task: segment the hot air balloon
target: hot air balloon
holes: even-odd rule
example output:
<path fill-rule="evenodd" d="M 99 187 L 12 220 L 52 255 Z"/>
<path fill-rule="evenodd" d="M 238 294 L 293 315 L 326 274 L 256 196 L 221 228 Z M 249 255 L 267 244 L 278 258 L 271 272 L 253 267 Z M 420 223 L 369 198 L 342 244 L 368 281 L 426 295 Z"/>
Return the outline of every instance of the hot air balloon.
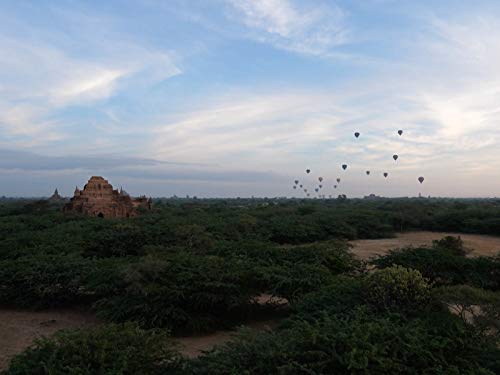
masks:
<path fill-rule="evenodd" d="M 334 189 L 337 189 L 337 185 L 334 185 Z"/>
<path fill-rule="evenodd" d="M 310 173 L 310 169 L 306 169 L 306 173 L 309 174 Z"/>
<path fill-rule="evenodd" d="M 321 190 L 323 186 L 320 184 L 319 187 Z"/>
<path fill-rule="evenodd" d="M 303 188 L 303 185 L 302 184 L 298 187 Z"/>
<path fill-rule="evenodd" d="M 336 179 L 337 183 L 340 183 L 342 181 L 340 180 L 342 179 L 338 178 Z"/>
<path fill-rule="evenodd" d="M 299 182 L 299 180 L 296 180 L 294 181 L 295 183 L 296 186 Z"/>
<path fill-rule="evenodd" d="M 323 181 L 323 177 L 319 177 L 318 179 L 320 183 L 321 182 Z"/>
<path fill-rule="evenodd" d="M 308 190 L 307 189 L 303 189 L 305 190 L 303 191 L 307 193 Z"/>
<path fill-rule="evenodd" d="M 311 194 L 307 193 L 307 197 L 310 197 L 310 195 Z"/>
<path fill-rule="evenodd" d="M 400 136 L 402 136 L 403 132 L 403 130 L 398 130 L 399 137 Z"/>
<path fill-rule="evenodd" d="M 320 190 L 317 188 L 315 188 L 315 192 L 318 192 Z"/>
<path fill-rule="evenodd" d="M 293 188 L 294 189 L 298 188 L 294 185 Z"/>
<path fill-rule="evenodd" d="M 387 178 L 388 177 L 388 173 L 383 173 L 384 177 Z"/>
<path fill-rule="evenodd" d="M 370 175 L 370 171 L 366 171 L 366 175 Z"/>
<path fill-rule="evenodd" d="M 355 132 L 354 135 L 356 138 L 359 138 L 360 134 L 359 132 Z"/>
<path fill-rule="evenodd" d="M 418 178 L 418 181 L 422 184 L 424 182 L 425 178 L 421 176 L 421 177 Z"/>
<path fill-rule="evenodd" d="M 399 157 L 396 153 L 395 155 L 394 153 L 393 158 L 396 162 L 397 161 Z"/>
<path fill-rule="evenodd" d="M 346 170 L 348 166 L 346 165 L 348 164 L 343 164 L 342 167 L 343 170 Z"/>

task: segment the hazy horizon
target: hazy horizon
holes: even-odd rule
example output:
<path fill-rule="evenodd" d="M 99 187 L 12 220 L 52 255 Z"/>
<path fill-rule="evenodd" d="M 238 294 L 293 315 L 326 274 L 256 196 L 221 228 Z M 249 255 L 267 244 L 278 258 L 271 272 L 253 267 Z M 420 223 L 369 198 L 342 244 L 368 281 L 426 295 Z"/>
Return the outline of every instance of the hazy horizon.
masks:
<path fill-rule="evenodd" d="M 63 196 L 71 196 L 76 186 L 82 187 L 92 175 L 102 175 L 116 188 L 122 187 L 132 195 L 220 197 L 304 196 L 292 187 L 296 178 L 313 193 L 320 176 L 324 177 L 322 194 L 361 197 L 370 193 L 386 196 L 496 197 L 500 190 L 500 2 L 366 0 L 362 1 L 293 0 L 129 1 L 47 1 L 0 3 L 0 196 L 34 197 L 51 195 L 57 187 Z M 333 189 L 337 177 L 343 179 L 338 189 Z M 423 185 L 416 179 L 425 176 Z"/>

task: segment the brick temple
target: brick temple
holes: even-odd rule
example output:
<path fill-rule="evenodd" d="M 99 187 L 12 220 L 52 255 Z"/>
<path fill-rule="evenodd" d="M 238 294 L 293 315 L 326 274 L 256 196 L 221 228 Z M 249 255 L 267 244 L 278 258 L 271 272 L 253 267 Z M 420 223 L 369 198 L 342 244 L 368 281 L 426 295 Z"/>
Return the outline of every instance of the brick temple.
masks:
<path fill-rule="evenodd" d="M 105 179 L 99 176 L 92 176 L 82 190 L 76 187 L 74 194 L 69 203 L 64 206 L 64 212 L 72 212 L 92 216 L 106 218 L 125 218 L 137 216 L 140 208 L 147 210 L 151 210 L 152 203 L 151 199 L 144 196 L 137 198 L 132 198 L 122 189 L 118 190 L 114 190 L 112 185 Z"/>

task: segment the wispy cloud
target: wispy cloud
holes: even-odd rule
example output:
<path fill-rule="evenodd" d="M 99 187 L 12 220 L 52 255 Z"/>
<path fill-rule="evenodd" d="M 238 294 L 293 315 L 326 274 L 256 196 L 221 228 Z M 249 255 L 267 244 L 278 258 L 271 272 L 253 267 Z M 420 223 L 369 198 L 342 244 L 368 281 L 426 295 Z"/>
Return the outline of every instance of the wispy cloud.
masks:
<path fill-rule="evenodd" d="M 37 168 L 48 174 L 61 169 L 82 179 L 94 169 L 146 187 L 155 179 L 191 194 L 210 183 L 215 196 L 219 179 L 226 195 L 283 194 L 283 177 L 292 181 L 308 167 L 330 179 L 342 172 L 339 164 L 349 163 L 344 182 L 351 194 L 379 193 L 404 194 L 423 173 L 428 178 L 425 185 L 431 194 L 454 194 L 469 195 L 473 178 L 481 182 L 476 194 L 493 195 L 500 187 L 494 176 L 500 165 L 500 18 L 486 7 L 465 5 L 444 11 L 424 1 L 412 6 L 407 2 L 390 2 L 391 9 L 378 1 L 353 2 L 317 0 L 215 0 L 211 2 L 157 1 L 123 3 L 111 14 L 109 5 L 87 7 L 77 3 L 55 4 L 49 7 L 25 6 L 11 17 L 0 12 L 0 147 L 38 152 L 28 161 L 21 155 L 3 154 L 2 173 L 34 174 Z M 375 179 L 366 186 L 365 169 L 380 177 L 382 171 L 389 171 L 393 180 Z M 41 7 L 47 20 L 37 18 L 25 14 Z M 394 153 L 401 155 L 397 164 L 391 159 Z M 157 160 L 167 160 L 181 164 L 161 164 Z M 363 133 L 357 141 L 353 136 L 354 130 Z M 403 138 L 395 133 L 400 128 L 405 130 Z M 390 17 L 396 21 L 389 26 L 386 20 Z M 39 156 L 50 153 L 58 158 Z M 71 155 L 90 155 L 87 159 Z M 244 188 L 253 181 L 252 190 Z M 104 153 L 111 159 L 99 158 Z"/>
<path fill-rule="evenodd" d="M 333 54 L 332 48 L 346 43 L 349 38 L 349 31 L 344 21 L 345 14 L 339 7 L 332 3 L 319 3 L 313 2 L 300 5 L 290 0 L 226 0 L 231 7 L 229 17 L 244 24 L 248 29 L 247 36 L 261 42 L 270 44 L 282 49 L 304 54 L 317 55 L 328 55 Z"/>
<path fill-rule="evenodd" d="M 98 38 L 91 42 L 85 41 L 86 54 L 82 54 L 77 51 L 70 51 L 65 45 L 66 40 L 56 33 L 40 32 L 35 28 L 31 28 L 31 35 L 41 34 L 39 38 L 15 34 L 0 36 L 0 128 L 4 136 L 22 145 L 48 143 L 66 138 L 70 135 L 63 129 L 69 125 L 60 122 L 55 115 L 59 112 L 74 107 L 80 107 L 110 99 L 121 92 L 140 88 L 182 73 L 167 51 L 151 51 L 131 41 L 127 42 L 124 38 L 106 40 L 112 47 L 102 46 Z M 88 29 L 89 25 L 82 24 L 86 20 L 73 14 L 73 21 L 82 25 L 82 29 Z M 97 36 L 100 30 L 87 30 Z M 29 30 L 30 26 L 23 25 L 25 31 Z"/>

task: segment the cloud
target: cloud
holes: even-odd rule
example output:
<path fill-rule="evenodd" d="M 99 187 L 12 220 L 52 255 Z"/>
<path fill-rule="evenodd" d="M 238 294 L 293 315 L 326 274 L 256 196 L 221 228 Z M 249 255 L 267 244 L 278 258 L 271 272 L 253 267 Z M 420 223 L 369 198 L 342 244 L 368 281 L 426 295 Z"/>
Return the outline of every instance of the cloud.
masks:
<path fill-rule="evenodd" d="M 312 147 L 316 147 L 319 142 L 331 142 L 337 138 L 335 127 L 339 122 L 341 110 L 332 105 L 331 97 L 302 92 L 286 94 L 244 94 L 220 97 L 203 109 L 167 120 L 155 128 L 156 137 L 149 149 L 154 150 L 155 157 L 189 161 L 200 160 L 223 163 L 226 168 L 272 164 L 287 164 L 292 156 L 306 152 Z"/>
<path fill-rule="evenodd" d="M 199 164 L 177 163 L 144 158 L 125 157 L 118 155 L 103 154 L 90 156 L 75 155 L 55 156 L 50 156 L 24 151 L 5 149 L 0 149 L 0 168 L 7 170 L 42 171 L 73 170 L 78 169 L 91 170 L 111 170 L 117 168 L 129 167 L 127 168 L 142 167 L 176 166 L 187 167 L 200 166 Z"/>
<path fill-rule="evenodd" d="M 93 156 L 69 155 L 61 157 L 4 149 L 0 149 L 0 173 L 3 178 L 2 193 L 14 196 L 23 195 L 34 196 L 45 190 L 46 195 L 58 186 L 63 194 L 70 195 L 75 185 L 82 186 L 93 175 L 102 175 L 118 186 L 122 185 L 130 192 L 136 194 L 146 194 L 158 196 L 194 194 L 200 196 L 235 196 L 239 194 L 246 195 L 245 190 L 252 188 L 256 193 L 265 194 L 266 189 L 273 189 L 273 186 L 284 186 L 288 180 L 287 176 L 271 171 L 248 169 L 243 168 L 228 170 L 221 166 L 170 162 L 143 158 L 123 157 L 115 155 L 97 155 Z"/>
<path fill-rule="evenodd" d="M 113 23 L 94 25 L 90 18 L 67 12 L 50 14 L 56 24 L 62 19 L 71 18 L 73 28 L 81 28 L 72 36 L 74 45 L 79 45 L 82 49 L 68 48 L 66 36 L 53 29 L 39 29 L 20 22 L 16 25 L 26 33 L 17 33 L 11 30 L 0 36 L 0 129 L 4 138 L 23 146 L 48 143 L 71 137 L 64 128 L 70 125 L 57 116 L 65 110 L 76 107 L 83 107 L 108 100 L 125 92 L 129 94 L 133 90 L 139 94 L 143 89 L 181 73 L 180 68 L 175 65 L 173 52 L 157 50 L 152 51 L 136 42 L 128 39 L 123 35 L 115 35 L 107 30 Z M 99 33 L 106 35 L 106 45 L 101 45 Z"/>
<path fill-rule="evenodd" d="M 270 44 L 278 48 L 303 54 L 323 56 L 333 54 L 332 48 L 345 44 L 349 39 L 349 32 L 344 22 L 345 14 L 340 8 L 333 4 L 329 4 L 312 2 L 306 6 L 300 6 L 289 0 L 226 0 L 231 7 L 229 17 L 233 20 L 239 21 L 248 28 L 248 37 L 264 43 Z"/>

